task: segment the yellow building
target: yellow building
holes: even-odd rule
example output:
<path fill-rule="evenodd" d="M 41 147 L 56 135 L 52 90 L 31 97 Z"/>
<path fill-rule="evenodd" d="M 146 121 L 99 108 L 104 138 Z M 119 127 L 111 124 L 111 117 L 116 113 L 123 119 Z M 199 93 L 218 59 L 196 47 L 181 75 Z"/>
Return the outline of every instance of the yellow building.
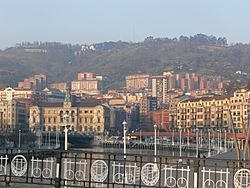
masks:
<path fill-rule="evenodd" d="M 73 132 L 92 133 L 102 133 L 105 129 L 109 127 L 110 121 L 110 113 L 109 108 L 103 105 L 97 100 L 91 100 L 79 102 L 71 102 L 69 94 L 67 92 L 64 103 L 44 103 L 40 105 L 32 106 L 30 109 L 30 115 L 29 124 L 31 129 L 34 130 L 37 126 L 41 126 L 43 131 L 63 131 L 65 125 L 68 124 L 70 125 Z M 68 119 L 68 123 L 65 117 L 66 113 L 69 117 L 69 121 Z"/>
<path fill-rule="evenodd" d="M 26 107 L 25 104 L 21 103 L 16 100 L 10 100 L 6 101 L 0 101 L 0 132 L 13 132 L 11 131 L 22 129 L 20 130 L 26 129 L 28 128 L 27 115 Z"/>
<path fill-rule="evenodd" d="M 245 126 L 248 126 L 250 111 L 250 91 L 249 91 L 245 89 L 240 89 L 236 91 L 235 91 L 233 95 L 230 99 L 230 105 L 231 113 L 233 121 L 234 127 L 235 127 L 237 132 L 244 132 L 243 130 Z"/>
<path fill-rule="evenodd" d="M 218 128 L 231 129 L 231 120 L 236 132 L 245 132 L 246 128 L 249 124 L 250 112 L 250 91 L 245 89 L 241 89 L 234 92 L 233 96 L 225 96 L 203 97 L 199 97 L 193 98 L 178 102 L 176 108 L 177 113 L 176 114 L 176 122 L 174 127 L 181 127 L 185 129 L 194 127 L 197 128 Z"/>
<path fill-rule="evenodd" d="M 178 103 L 177 106 L 177 127 L 181 127 L 185 129 L 200 128 L 223 128 L 228 129 L 229 125 L 230 118 L 229 109 L 229 98 L 224 96 L 215 96 L 213 97 L 208 97 L 194 98 L 183 101 Z"/>

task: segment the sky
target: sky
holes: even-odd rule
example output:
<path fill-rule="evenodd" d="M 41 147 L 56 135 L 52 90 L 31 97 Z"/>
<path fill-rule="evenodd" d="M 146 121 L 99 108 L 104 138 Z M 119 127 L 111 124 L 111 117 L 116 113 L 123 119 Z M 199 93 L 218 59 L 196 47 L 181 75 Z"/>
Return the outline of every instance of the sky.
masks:
<path fill-rule="evenodd" d="M 8 47 L 13 46 L 17 43 L 24 42 L 42 41 L 85 44 L 90 44 L 108 41 L 118 41 L 118 40 L 135 42 L 142 41 L 149 36 L 174 38 L 182 35 L 191 36 L 200 33 L 222 37 L 226 37 L 230 43 L 242 42 L 245 43 L 250 43 L 250 0 L 0 0 L 0 49 L 4 49 Z"/>

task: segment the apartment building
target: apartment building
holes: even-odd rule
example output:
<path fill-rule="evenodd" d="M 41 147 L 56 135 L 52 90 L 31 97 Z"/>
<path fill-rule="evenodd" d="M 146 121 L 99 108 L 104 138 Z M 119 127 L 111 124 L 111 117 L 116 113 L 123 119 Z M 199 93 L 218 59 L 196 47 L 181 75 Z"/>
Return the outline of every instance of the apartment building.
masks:
<path fill-rule="evenodd" d="M 129 75 L 125 77 L 126 83 L 126 89 L 129 91 L 138 91 L 142 89 L 150 89 L 151 87 L 151 76 L 148 74 L 133 74 Z"/>
<path fill-rule="evenodd" d="M 72 94 L 80 96 L 81 95 L 87 94 L 88 95 L 96 95 L 100 94 L 100 80 L 96 78 L 96 77 L 95 73 L 85 72 L 81 72 L 83 73 L 78 73 L 77 79 L 79 80 L 73 81 L 71 83 L 71 88 Z"/>
<path fill-rule="evenodd" d="M 6 101 L 0 101 L 0 132 L 4 133 L 9 132 L 11 132 L 15 130 L 21 130 L 28 129 L 28 120 L 26 106 L 25 104 L 20 102 L 16 100 L 10 100 Z"/>
<path fill-rule="evenodd" d="M 39 75 L 35 75 L 28 78 L 25 78 L 24 81 L 18 82 L 18 88 L 22 88 L 32 90 L 43 90 L 46 86 L 47 88 L 47 76 L 42 74 L 37 74 Z"/>

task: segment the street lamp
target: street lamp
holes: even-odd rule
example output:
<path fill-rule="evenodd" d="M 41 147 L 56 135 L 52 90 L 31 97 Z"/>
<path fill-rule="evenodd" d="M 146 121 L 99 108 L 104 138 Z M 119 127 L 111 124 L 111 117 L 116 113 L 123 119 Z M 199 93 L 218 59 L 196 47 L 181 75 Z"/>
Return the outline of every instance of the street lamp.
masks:
<path fill-rule="evenodd" d="M 208 157 L 212 156 L 211 155 L 211 149 L 210 136 L 210 129 L 208 129 L 208 146 L 209 148 Z"/>
<path fill-rule="evenodd" d="M 224 134 L 225 132 L 224 138 L 224 142 L 225 152 L 227 152 L 227 132 L 225 128 Z"/>
<path fill-rule="evenodd" d="M 196 128 L 196 156 L 198 159 L 198 154 L 199 150 L 198 145 L 199 144 L 198 141 L 199 137 L 198 139 L 199 135 L 199 130 L 200 129 Z"/>
<path fill-rule="evenodd" d="M 126 127 L 127 123 L 124 119 L 124 122 L 122 123 L 123 125 L 123 130 L 124 144 L 124 158 L 126 158 L 126 139 L 127 125 Z"/>
<path fill-rule="evenodd" d="M 174 129 L 172 129 L 172 145 L 174 145 Z"/>
<path fill-rule="evenodd" d="M 19 130 L 19 151 L 21 147 L 21 130 Z"/>
<path fill-rule="evenodd" d="M 217 144 L 218 148 L 217 149 L 217 153 L 220 153 L 220 134 L 218 129 L 217 131 Z"/>
<path fill-rule="evenodd" d="M 180 143 L 179 150 L 180 158 L 182 155 L 182 130 L 180 126 L 179 128 L 179 133 L 180 137 L 179 135 L 180 141 L 180 142 L 179 145 Z"/>
<path fill-rule="evenodd" d="M 65 121 L 66 119 L 66 124 L 64 129 L 65 135 L 65 142 L 64 143 L 65 147 L 65 151 L 69 150 L 68 149 L 68 133 L 70 126 L 69 124 L 68 126 L 69 120 L 69 116 L 70 115 L 66 114 L 64 116 Z"/>
<path fill-rule="evenodd" d="M 154 124 L 154 148 L 155 162 L 156 162 L 157 148 L 157 147 L 156 143 L 157 145 L 156 140 L 157 142 L 156 134 L 157 130 L 157 126 L 158 125 Z"/>
<path fill-rule="evenodd" d="M 187 143 L 188 147 L 190 144 L 189 140 L 190 132 L 188 127 L 187 131 L 188 131 Z"/>

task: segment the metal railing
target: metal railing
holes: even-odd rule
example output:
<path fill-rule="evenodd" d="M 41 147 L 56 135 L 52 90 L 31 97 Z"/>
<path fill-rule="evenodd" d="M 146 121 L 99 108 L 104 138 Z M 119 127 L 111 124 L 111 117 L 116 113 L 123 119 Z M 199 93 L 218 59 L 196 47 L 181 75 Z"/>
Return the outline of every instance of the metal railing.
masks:
<path fill-rule="evenodd" d="M 27 151 L 7 150 L 0 153 L 0 184 L 13 185 L 24 184 L 45 185 L 53 187 L 121 187 L 165 187 L 188 188 L 208 188 L 212 187 L 219 188 L 246 188 L 250 187 L 250 161 L 243 161 L 219 159 L 183 157 L 163 156 L 156 156 L 132 154 L 127 154 L 125 158 L 123 154 L 99 152 L 77 151 L 57 151 L 45 150 Z"/>

